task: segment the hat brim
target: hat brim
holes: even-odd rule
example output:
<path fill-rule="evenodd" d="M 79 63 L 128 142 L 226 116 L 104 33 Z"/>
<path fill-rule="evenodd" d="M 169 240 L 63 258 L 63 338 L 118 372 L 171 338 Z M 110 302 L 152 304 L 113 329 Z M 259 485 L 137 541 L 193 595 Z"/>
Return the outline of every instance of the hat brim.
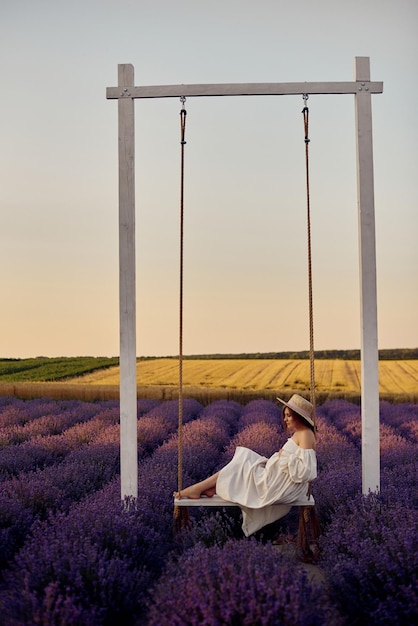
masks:
<path fill-rule="evenodd" d="M 276 397 L 276 401 L 277 400 L 282 404 L 287 407 L 295 413 L 309 426 L 313 428 L 315 428 L 315 426 L 314 422 L 311 417 L 308 416 L 300 412 L 300 408 L 293 404 L 289 404 L 289 401 L 286 401 L 278 397 Z"/>

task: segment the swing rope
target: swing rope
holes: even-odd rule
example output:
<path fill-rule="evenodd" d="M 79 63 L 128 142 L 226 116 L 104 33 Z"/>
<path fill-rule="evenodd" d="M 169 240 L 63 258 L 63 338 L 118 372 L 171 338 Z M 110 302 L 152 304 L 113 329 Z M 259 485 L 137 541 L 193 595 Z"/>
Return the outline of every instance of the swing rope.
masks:
<path fill-rule="evenodd" d="M 306 181 L 307 215 L 308 262 L 308 280 L 309 302 L 309 338 L 310 346 L 309 350 L 310 368 L 310 401 L 313 406 L 313 416 L 315 431 L 316 429 L 316 404 L 315 381 L 314 341 L 313 309 L 312 266 L 311 235 L 311 221 L 310 198 L 309 160 L 309 109 L 307 105 L 308 94 L 303 94 L 304 106 L 302 111 L 304 123 L 305 159 Z"/>
<path fill-rule="evenodd" d="M 181 157 L 180 190 L 180 273 L 179 281 L 180 283 L 179 294 L 179 381 L 178 404 L 178 470 L 177 487 L 179 493 L 182 488 L 183 460 L 182 456 L 183 444 L 183 305 L 184 261 L 184 170 L 186 118 L 187 114 L 185 107 L 186 98 L 183 95 L 180 99 L 182 107 L 180 111 Z M 174 511 L 175 529 L 178 530 L 189 526 L 189 514 L 187 508 L 175 506 Z"/>
<path fill-rule="evenodd" d="M 179 311 L 179 396 L 178 400 L 179 404 L 178 411 L 178 444 L 179 448 L 178 457 L 179 461 L 178 466 L 178 490 L 180 491 L 182 487 L 182 436 L 183 414 L 183 294 L 184 252 L 184 174 L 185 138 L 186 120 L 187 112 L 184 106 L 186 98 L 181 96 L 182 107 L 180 114 L 181 146 L 181 164 L 180 187 L 180 268 Z"/>

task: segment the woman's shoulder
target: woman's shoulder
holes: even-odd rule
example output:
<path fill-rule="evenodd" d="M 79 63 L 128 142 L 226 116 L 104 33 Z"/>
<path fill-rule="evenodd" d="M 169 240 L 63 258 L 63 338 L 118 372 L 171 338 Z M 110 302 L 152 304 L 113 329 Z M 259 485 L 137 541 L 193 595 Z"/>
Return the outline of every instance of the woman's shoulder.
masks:
<path fill-rule="evenodd" d="M 309 429 L 306 429 L 295 432 L 291 440 L 299 447 L 303 449 L 311 449 L 315 450 L 316 446 L 316 439 L 314 433 Z"/>

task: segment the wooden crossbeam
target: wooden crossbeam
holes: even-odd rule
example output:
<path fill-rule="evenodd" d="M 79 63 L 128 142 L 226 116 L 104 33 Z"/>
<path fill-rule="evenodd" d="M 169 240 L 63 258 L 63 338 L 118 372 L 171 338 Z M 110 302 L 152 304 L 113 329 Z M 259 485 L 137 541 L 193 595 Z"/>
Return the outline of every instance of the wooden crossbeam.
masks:
<path fill-rule="evenodd" d="M 357 94 L 363 91 L 374 94 L 383 92 L 383 82 L 356 81 L 354 82 L 309 82 L 275 83 L 243 83 L 170 85 L 148 86 L 135 86 L 127 84 L 121 87 L 108 87 L 106 91 L 106 99 L 133 98 L 159 98 L 176 97 L 243 96 L 256 95 L 260 96 L 275 95 L 332 94 Z"/>

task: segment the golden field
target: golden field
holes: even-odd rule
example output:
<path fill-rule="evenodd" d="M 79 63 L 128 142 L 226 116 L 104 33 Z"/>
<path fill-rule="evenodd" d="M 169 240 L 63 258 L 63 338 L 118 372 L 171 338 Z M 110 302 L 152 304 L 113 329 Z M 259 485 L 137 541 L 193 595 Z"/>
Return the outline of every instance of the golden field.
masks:
<path fill-rule="evenodd" d="M 308 360 L 232 359 L 188 359 L 183 361 L 183 387 L 260 391 L 307 390 L 310 385 L 310 365 Z M 333 359 L 315 361 L 315 382 L 317 391 L 360 394 L 361 366 L 360 361 Z M 380 392 L 384 394 L 414 394 L 418 392 L 418 360 L 389 360 L 379 362 L 379 372 Z M 179 381 L 179 369 L 177 359 L 161 359 L 141 361 L 137 365 L 137 386 L 153 386 L 176 387 Z M 119 385 L 119 366 L 89 374 L 77 379 L 78 383 L 100 385 Z"/>
<path fill-rule="evenodd" d="M 213 358 L 196 359 L 183 360 L 183 393 L 185 397 L 192 397 L 204 403 L 223 398 L 244 402 L 261 397 L 272 400 L 277 396 L 288 398 L 294 391 L 309 396 L 310 382 L 310 365 L 307 359 L 220 359 Z M 23 398 L 50 397 L 58 400 L 73 399 L 88 401 L 119 399 L 120 372 L 118 365 L 58 382 L 0 382 L 0 396 L 10 395 Z M 343 398 L 358 402 L 361 396 L 361 361 L 338 359 L 315 359 L 316 400 L 320 404 L 330 398 Z M 394 402 L 418 402 L 418 359 L 380 360 L 379 365 L 379 398 Z M 170 400 L 178 397 L 179 379 L 178 361 L 174 358 L 156 358 L 137 362 L 137 377 L 138 397 Z"/>

